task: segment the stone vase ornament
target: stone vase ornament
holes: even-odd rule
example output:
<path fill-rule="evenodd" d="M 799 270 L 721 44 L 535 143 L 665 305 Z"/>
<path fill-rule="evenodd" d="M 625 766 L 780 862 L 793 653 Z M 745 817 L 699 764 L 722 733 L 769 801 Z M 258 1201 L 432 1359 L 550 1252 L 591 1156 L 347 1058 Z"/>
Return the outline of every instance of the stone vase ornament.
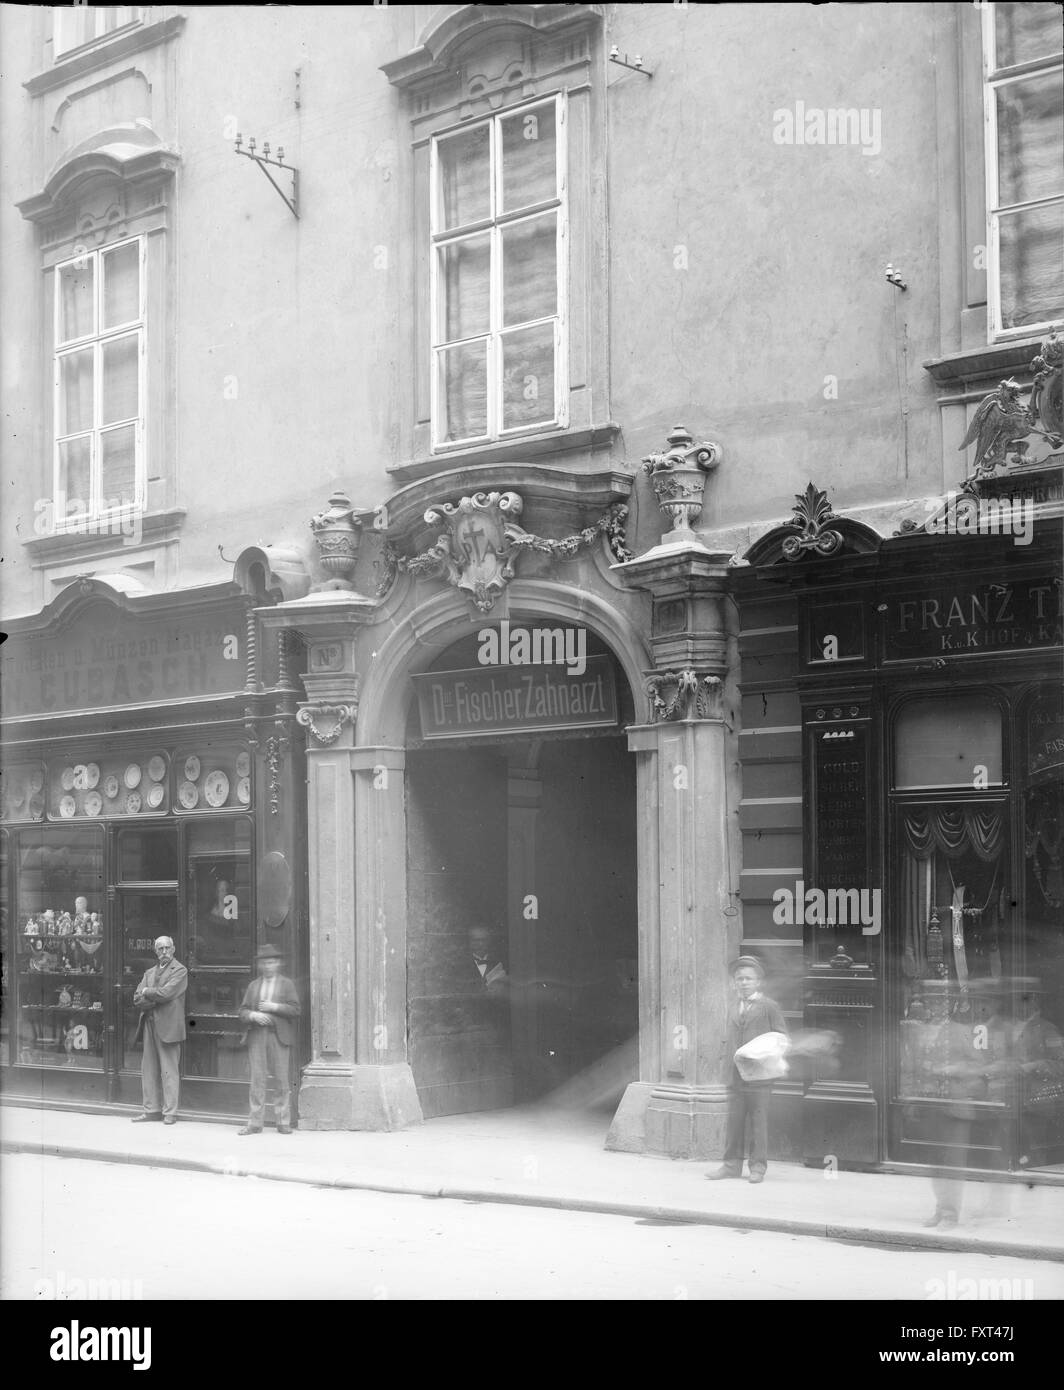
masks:
<path fill-rule="evenodd" d="M 667 438 L 670 448 L 666 453 L 652 453 L 642 460 L 643 471 L 649 475 L 662 513 L 671 523 L 671 530 L 662 535 L 662 544 L 698 543 L 693 527 L 701 515 L 707 474 L 718 466 L 722 458 L 722 450 L 718 444 L 705 441 L 696 443 L 688 430 L 682 425 L 677 425 Z"/>
<path fill-rule="evenodd" d="M 340 490 L 330 497 L 328 507 L 311 519 L 310 525 L 318 548 L 321 567 L 328 577 L 325 583 L 314 586 L 315 591 L 352 591 L 354 587 L 350 577 L 356 566 L 361 541 L 362 521 L 355 514 L 349 498 Z"/>

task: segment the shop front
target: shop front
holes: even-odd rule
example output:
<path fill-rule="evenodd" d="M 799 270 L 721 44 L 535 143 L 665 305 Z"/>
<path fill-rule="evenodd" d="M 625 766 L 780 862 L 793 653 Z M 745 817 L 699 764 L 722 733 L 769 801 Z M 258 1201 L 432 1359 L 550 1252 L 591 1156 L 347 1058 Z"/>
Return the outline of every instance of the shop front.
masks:
<path fill-rule="evenodd" d="M 1031 501 L 1043 471 L 982 486 L 984 491 L 1031 503 L 1032 526 L 1023 545 L 1001 534 L 945 534 L 934 526 L 905 528 L 885 541 L 841 517 L 821 515 L 820 534 L 833 527 L 840 541 L 821 544 L 799 507 L 794 526 L 759 542 L 737 587 L 759 623 L 772 608 L 796 618 L 791 686 L 802 727 L 803 845 L 800 877 L 781 868 L 772 882 L 773 911 L 793 924 L 804 946 L 803 998 L 806 1027 L 838 1037 L 839 1047 L 810 1078 L 802 1100 L 804 1158 L 819 1165 L 827 1154 L 854 1166 L 914 1164 L 991 1171 L 1031 1171 L 1064 1163 L 1064 726 L 1062 722 L 1061 529 L 1059 513 Z M 809 541 L 805 550 L 787 555 L 787 539 Z"/>
<path fill-rule="evenodd" d="M 3 1064 L 5 1093 L 50 1102 L 140 1105 L 140 1036 L 132 992 L 154 958 L 154 938 L 169 935 L 189 973 L 186 1042 L 182 1050 L 182 1111 L 240 1114 L 246 1104 L 247 1066 L 238 1011 L 260 937 L 268 931 L 299 974 L 297 841 L 301 799 L 292 795 L 293 757 L 281 757 L 280 739 L 294 716 L 294 687 L 287 702 L 276 656 L 261 660 L 249 624 L 249 598 L 231 584 L 179 595 L 124 598 L 103 582 L 86 582 L 64 592 L 38 619 L 11 622 L 3 653 L 4 709 L 2 787 L 5 940 Z"/>

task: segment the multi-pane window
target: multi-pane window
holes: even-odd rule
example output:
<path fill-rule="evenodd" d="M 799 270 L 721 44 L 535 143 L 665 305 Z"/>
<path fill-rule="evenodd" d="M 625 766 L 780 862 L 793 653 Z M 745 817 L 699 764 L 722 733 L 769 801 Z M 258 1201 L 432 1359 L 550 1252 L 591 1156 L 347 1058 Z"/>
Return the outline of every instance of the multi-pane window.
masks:
<path fill-rule="evenodd" d="M 554 98 L 510 111 L 434 139 L 432 151 L 432 247 L 433 439 L 435 447 L 500 438 L 539 427 L 564 424 L 563 368 L 565 309 L 565 247 L 564 100 Z"/>
<path fill-rule="evenodd" d="M 1040 328 L 1064 316 L 1064 78 L 1060 8 L 1054 3 L 993 3 L 984 9 L 985 105 L 987 136 L 987 188 L 989 219 L 989 307 L 991 336 Z"/>
<path fill-rule="evenodd" d="M 82 4 L 67 8 L 56 8 L 54 15 L 54 33 L 55 55 L 58 57 L 138 21 L 140 17 L 140 8 L 131 6 L 91 6 Z"/>
<path fill-rule="evenodd" d="M 144 370 L 145 348 L 143 238 L 137 238 L 60 263 L 55 270 L 55 480 L 57 529 L 144 503 Z"/>

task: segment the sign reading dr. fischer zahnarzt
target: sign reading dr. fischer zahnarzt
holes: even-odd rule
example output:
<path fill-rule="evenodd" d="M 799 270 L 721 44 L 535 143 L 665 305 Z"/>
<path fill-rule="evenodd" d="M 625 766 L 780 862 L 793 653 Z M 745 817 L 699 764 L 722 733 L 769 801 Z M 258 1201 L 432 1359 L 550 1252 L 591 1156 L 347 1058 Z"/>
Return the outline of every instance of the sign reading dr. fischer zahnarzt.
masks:
<path fill-rule="evenodd" d="M 610 726 L 618 721 L 614 668 L 608 656 L 587 657 L 586 669 L 576 678 L 562 665 L 480 667 L 468 670 L 423 673 L 412 677 L 418 697 L 423 738 L 428 739 L 554 729 Z"/>

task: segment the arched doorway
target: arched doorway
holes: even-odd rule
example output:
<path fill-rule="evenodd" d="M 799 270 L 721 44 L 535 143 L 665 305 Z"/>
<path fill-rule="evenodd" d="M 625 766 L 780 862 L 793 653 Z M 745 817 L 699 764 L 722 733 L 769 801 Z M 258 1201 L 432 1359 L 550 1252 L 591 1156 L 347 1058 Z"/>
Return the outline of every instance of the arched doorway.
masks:
<path fill-rule="evenodd" d="M 623 661 L 589 622 L 587 594 L 543 594 L 544 585 L 529 585 L 529 603 L 510 603 L 510 619 L 489 621 L 440 601 L 430 629 L 422 609 L 408 619 L 420 642 L 398 655 L 406 624 L 393 631 L 377 655 L 359 721 L 359 743 L 397 742 L 396 714 L 402 709 L 405 757 L 406 1049 L 424 1118 L 550 1099 L 576 1106 L 611 1108 L 638 1074 L 639 1001 L 635 760 L 628 751 L 624 729 L 634 721 L 631 675 L 640 657 L 631 651 Z M 559 644 L 521 651 L 519 634 L 552 633 Z M 511 639 L 513 649 L 485 651 L 486 632 Z M 453 705 L 450 722 L 432 719 L 432 701 Z M 377 700 L 390 666 L 391 706 Z M 477 719 L 494 691 L 495 715 Z M 381 734 L 369 733 L 378 707 Z"/>

